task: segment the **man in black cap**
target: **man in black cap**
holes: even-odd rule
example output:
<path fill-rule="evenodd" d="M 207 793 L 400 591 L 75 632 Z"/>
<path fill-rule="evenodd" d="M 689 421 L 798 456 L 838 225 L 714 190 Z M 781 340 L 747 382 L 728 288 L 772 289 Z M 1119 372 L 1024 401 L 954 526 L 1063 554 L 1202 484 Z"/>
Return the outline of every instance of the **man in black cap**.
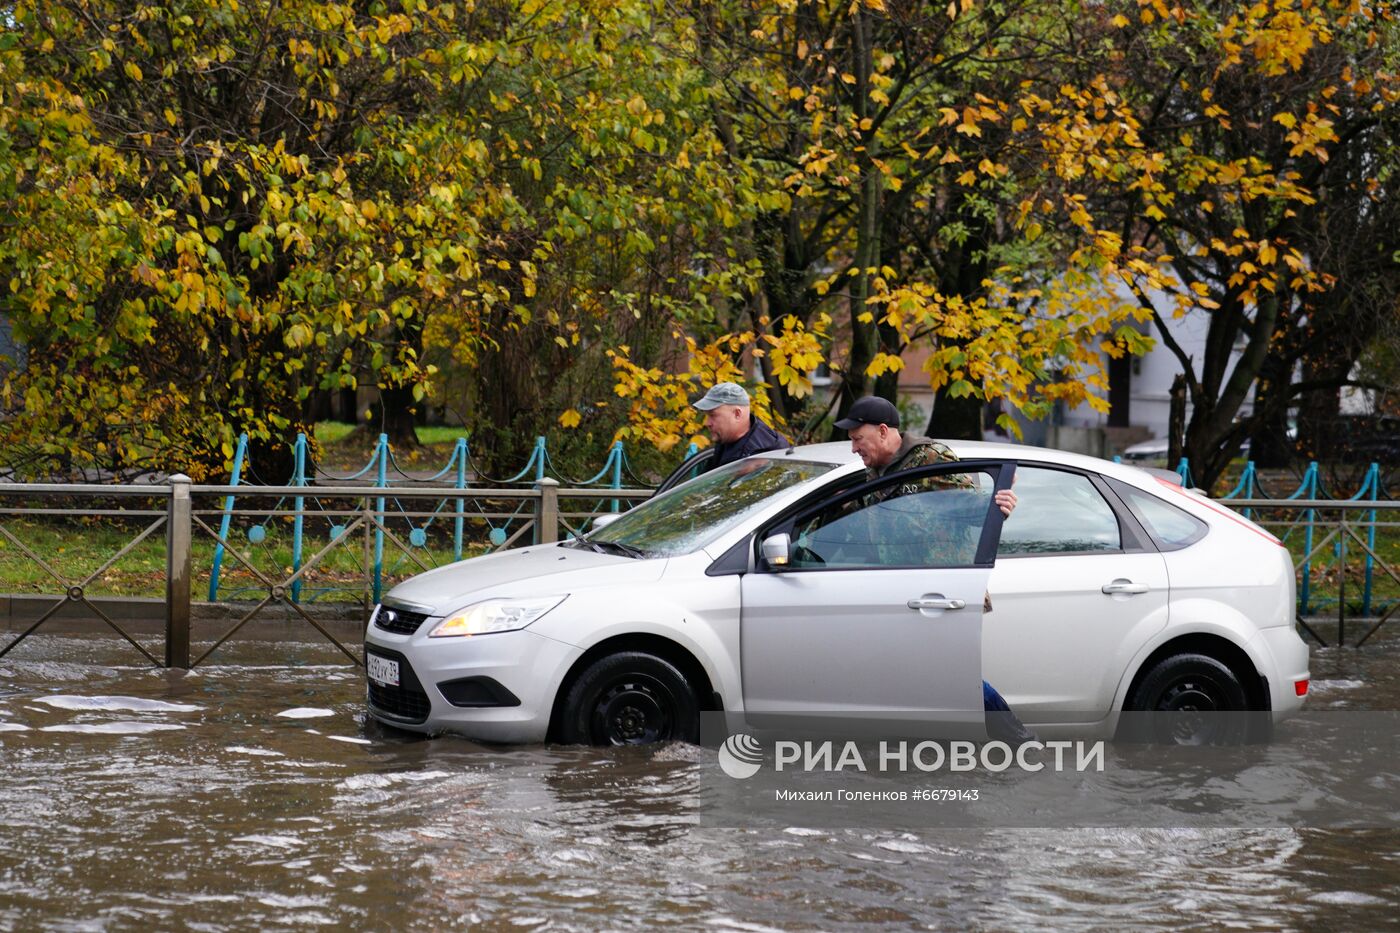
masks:
<path fill-rule="evenodd" d="M 938 463 L 958 461 L 957 455 L 944 444 L 930 438 L 899 432 L 900 416 L 895 406 L 883 397 L 867 396 L 857 400 L 842 419 L 835 422 L 836 427 L 847 431 L 852 444 L 852 451 L 861 457 L 867 469 L 867 480 L 873 480 L 890 473 Z M 1035 741 L 1035 736 L 1029 732 L 995 689 L 983 680 L 985 726 L 990 737 L 1013 744 Z M 1009 489 L 996 492 L 995 503 L 1008 518 L 1016 505 L 1016 495 Z M 920 486 L 912 484 L 882 490 L 879 498 L 883 499 L 920 492 Z M 950 488 L 964 485 L 964 477 L 950 476 L 947 483 Z M 990 595 L 984 597 L 984 612 L 991 612 Z"/>
<path fill-rule="evenodd" d="M 867 468 L 867 480 L 873 480 L 890 473 L 943 462 L 955 462 L 959 458 L 945 444 L 927 437 L 899 432 L 900 416 L 895 406 L 886 399 L 874 396 L 866 396 L 856 401 L 845 416 L 834 424 L 847 432 L 852 444 L 852 451 L 860 456 Z M 1010 489 L 996 493 L 995 501 L 1005 516 L 1009 517 L 1016 504 L 1016 496 Z M 898 487 L 884 493 L 885 497 L 907 494 L 916 490 Z M 959 477 L 951 477 L 948 485 L 963 485 Z"/>
<path fill-rule="evenodd" d="M 739 460 L 756 453 L 789 448 L 791 443 L 760 419 L 752 415 L 750 395 L 743 387 L 733 382 L 720 382 L 710 388 L 704 396 L 694 403 L 694 407 L 707 415 L 705 420 L 717 452 L 710 469 Z"/>

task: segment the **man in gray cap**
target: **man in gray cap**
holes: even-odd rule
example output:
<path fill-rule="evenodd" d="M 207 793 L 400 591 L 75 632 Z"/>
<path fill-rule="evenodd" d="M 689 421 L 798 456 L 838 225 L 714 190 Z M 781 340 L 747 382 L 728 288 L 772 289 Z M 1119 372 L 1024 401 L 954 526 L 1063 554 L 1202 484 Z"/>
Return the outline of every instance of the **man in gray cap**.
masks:
<path fill-rule="evenodd" d="M 709 389 L 703 397 L 694 403 L 694 407 L 706 414 L 705 422 L 717 452 L 711 468 L 741 459 L 756 453 L 790 448 L 790 442 L 761 420 L 752 415 L 750 395 L 743 387 L 733 382 L 720 382 Z"/>

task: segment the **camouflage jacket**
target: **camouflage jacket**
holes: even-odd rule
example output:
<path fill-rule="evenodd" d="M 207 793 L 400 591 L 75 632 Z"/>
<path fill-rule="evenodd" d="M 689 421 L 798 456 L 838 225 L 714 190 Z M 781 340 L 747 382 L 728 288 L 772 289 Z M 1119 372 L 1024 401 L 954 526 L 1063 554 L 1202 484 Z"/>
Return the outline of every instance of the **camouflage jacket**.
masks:
<path fill-rule="evenodd" d="M 874 480 L 892 473 L 940 463 L 956 462 L 959 458 L 947 445 L 926 437 L 906 433 L 902 439 L 902 443 L 891 462 L 882 467 L 867 467 L 866 480 Z M 907 484 L 885 488 L 872 496 L 881 500 L 919 492 L 919 485 Z M 936 485 L 968 488 L 971 481 L 964 475 L 956 474 L 929 480 Z"/>

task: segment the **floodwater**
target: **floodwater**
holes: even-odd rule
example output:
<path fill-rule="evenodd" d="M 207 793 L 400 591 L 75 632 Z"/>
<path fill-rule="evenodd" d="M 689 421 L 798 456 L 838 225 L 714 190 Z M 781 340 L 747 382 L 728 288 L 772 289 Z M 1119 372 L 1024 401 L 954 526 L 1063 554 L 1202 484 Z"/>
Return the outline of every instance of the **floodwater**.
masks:
<path fill-rule="evenodd" d="M 1184 929 L 1371 930 L 1400 927 L 1400 832 L 1319 829 L 821 830 L 793 827 L 716 828 L 699 824 L 699 771 L 712 752 L 681 744 L 657 749 L 495 748 L 453 738 L 417 739 L 364 721 L 362 675 L 322 642 L 242 638 L 221 648 L 214 662 L 187 674 L 152 669 L 116 637 L 38 634 L 0 662 L 0 930 L 550 929 L 838 930 L 868 928 L 1022 930 Z M 1361 649 L 1325 649 L 1313 654 L 1315 707 L 1400 709 L 1400 639 L 1393 636 Z"/>

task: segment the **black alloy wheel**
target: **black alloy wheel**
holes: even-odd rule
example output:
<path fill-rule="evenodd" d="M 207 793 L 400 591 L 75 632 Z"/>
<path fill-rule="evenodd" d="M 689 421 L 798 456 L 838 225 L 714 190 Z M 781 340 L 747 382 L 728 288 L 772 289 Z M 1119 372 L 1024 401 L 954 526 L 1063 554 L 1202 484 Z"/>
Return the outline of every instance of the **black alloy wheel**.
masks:
<path fill-rule="evenodd" d="M 1229 667 L 1214 657 L 1197 653 L 1182 653 L 1160 660 L 1142 679 L 1125 706 L 1125 735 L 1129 740 L 1171 745 L 1235 745 L 1246 741 L 1248 733 L 1248 697 L 1239 679 Z"/>
<path fill-rule="evenodd" d="M 570 686 L 563 705 L 561 736 L 566 743 L 611 746 L 645 744 L 674 740 L 697 742 L 699 733 L 699 706 L 694 689 L 681 671 L 667 660 L 645 652 L 628 651 L 602 657 L 587 667 Z"/>

